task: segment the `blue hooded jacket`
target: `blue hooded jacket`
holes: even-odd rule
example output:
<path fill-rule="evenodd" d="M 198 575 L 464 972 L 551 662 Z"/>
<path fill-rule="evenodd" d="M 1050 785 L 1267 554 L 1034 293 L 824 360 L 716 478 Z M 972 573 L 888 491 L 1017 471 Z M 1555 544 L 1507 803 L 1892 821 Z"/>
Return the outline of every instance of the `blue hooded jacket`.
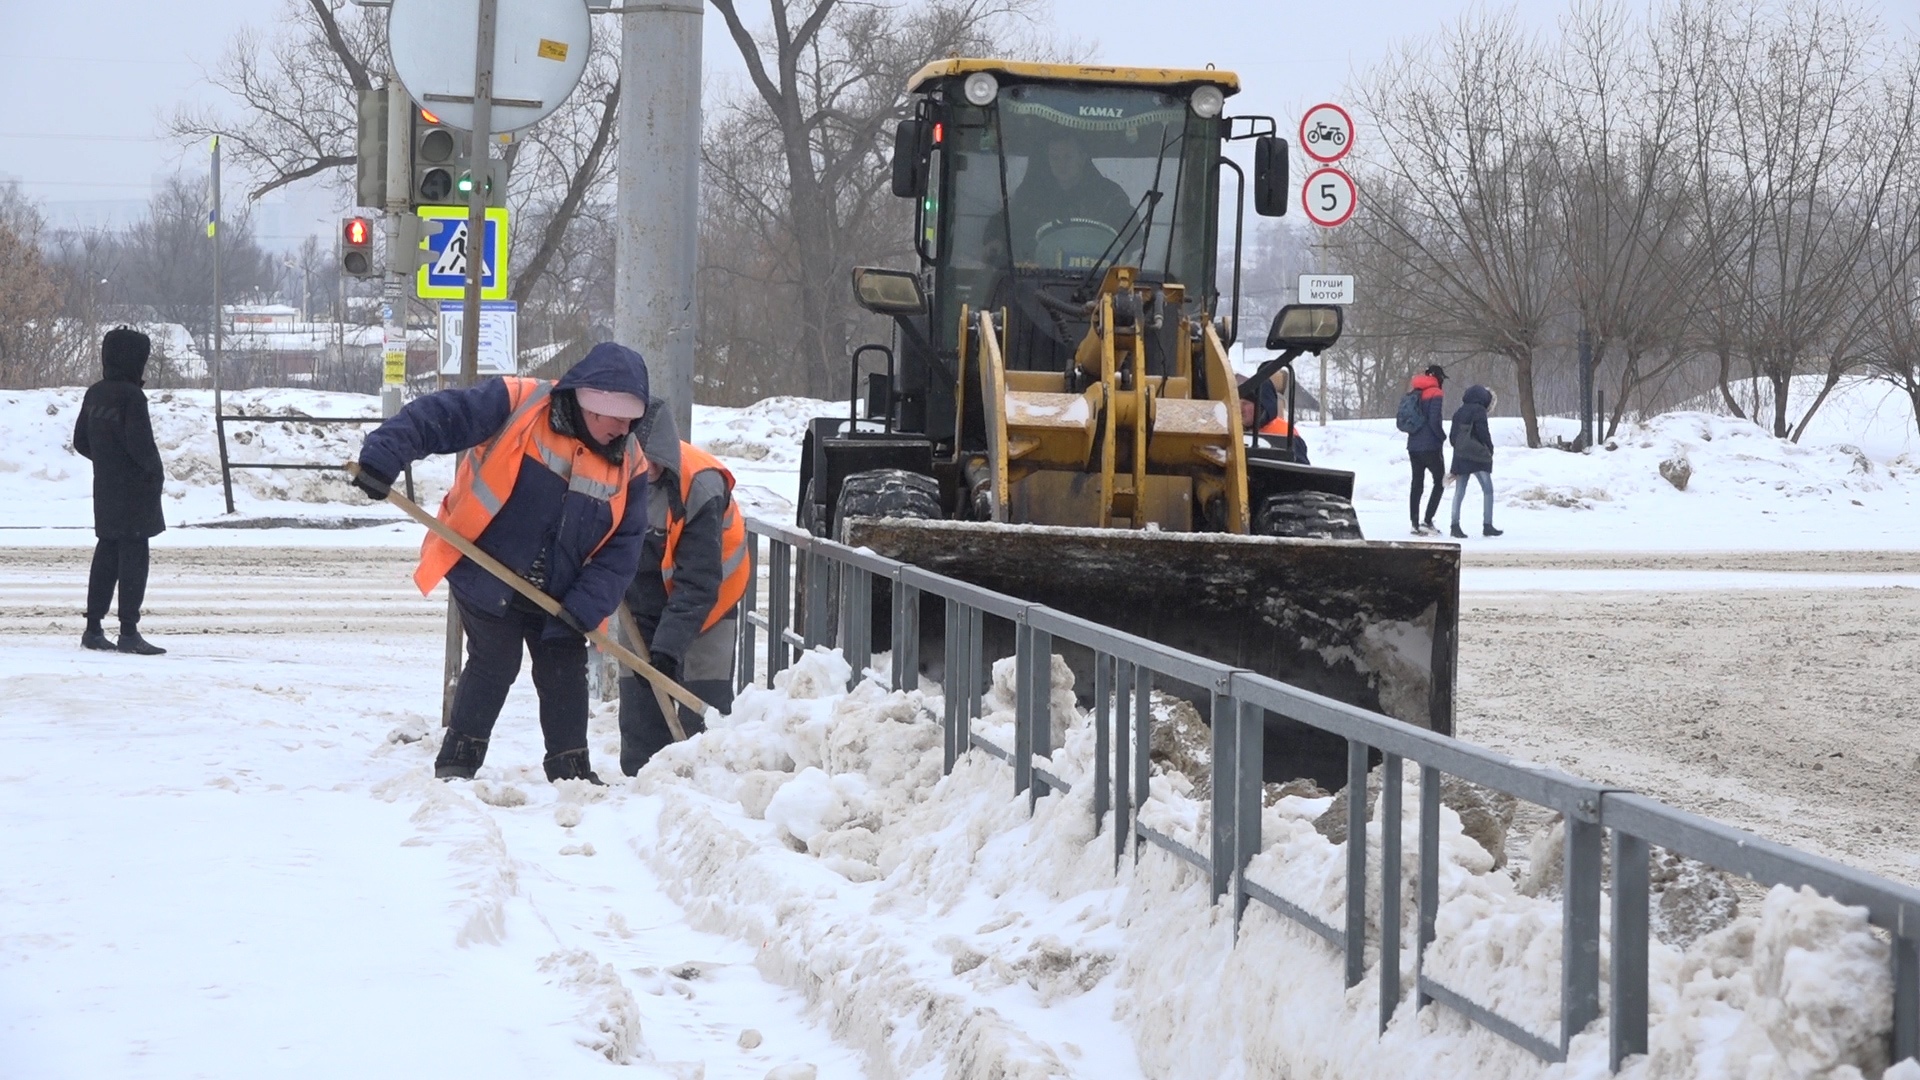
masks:
<path fill-rule="evenodd" d="M 545 592 L 557 598 L 583 626 L 596 626 L 615 610 L 637 567 L 647 527 L 648 483 L 644 470 L 629 484 L 623 518 L 596 554 L 594 547 L 613 525 L 610 503 L 570 490 L 567 482 L 542 464 L 520 468 L 513 491 L 474 543 L 523 577 L 541 566 Z M 494 436 L 508 421 L 512 405 L 504 382 L 496 378 L 471 388 L 445 390 L 416 399 L 366 436 L 360 455 L 361 468 L 389 482 L 415 459 L 469 449 Z M 549 419 L 556 433 L 581 438 L 572 391 L 585 388 L 628 393 L 649 401 L 649 380 L 640 354 L 613 342 L 599 343 L 557 382 Z M 518 594 L 483 568 L 463 557 L 447 574 L 448 585 L 462 604 L 496 617 L 505 615 Z M 569 633 L 562 622 L 549 619 L 545 637 Z M 624 452 L 635 452 L 639 443 L 629 438 Z"/>
<path fill-rule="evenodd" d="M 1452 417 L 1450 439 L 1454 452 L 1450 471 L 1456 475 L 1468 475 L 1478 472 L 1491 472 L 1494 451 L 1487 417 L 1494 401 L 1492 391 L 1478 384 L 1468 387 L 1463 396 L 1463 403 Z"/>

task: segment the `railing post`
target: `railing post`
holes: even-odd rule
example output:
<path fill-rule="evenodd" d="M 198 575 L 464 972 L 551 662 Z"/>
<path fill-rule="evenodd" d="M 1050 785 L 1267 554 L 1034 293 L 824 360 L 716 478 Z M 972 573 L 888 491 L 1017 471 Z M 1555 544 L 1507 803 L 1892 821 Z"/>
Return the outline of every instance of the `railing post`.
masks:
<path fill-rule="evenodd" d="M 1249 898 L 1247 887 L 1247 866 L 1260 850 L 1264 797 L 1263 774 L 1264 752 L 1264 711 L 1260 706 L 1236 700 L 1232 723 L 1238 730 L 1236 739 L 1235 804 L 1235 836 L 1232 883 L 1236 940 Z M 1221 722 L 1216 714 L 1215 724 Z"/>
<path fill-rule="evenodd" d="M 1892 1040 L 1893 1048 L 1892 1060 L 1896 1062 L 1920 1056 L 1920 924 L 1920 909 L 1909 906 L 1902 909 L 1897 932 L 1893 935 L 1894 1009 Z"/>
<path fill-rule="evenodd" d="M 1394 754 L 1385 754 L 1383 760 L 1383 777 L 1380 814 L 1383 826 L 1381 849 L 1382 871 L 1381 937 L 1379 954 L 1380 974 L 1379 1031 L 1384 1034 L 1394 1015 L 1401 997 L 1400 970 L 1401 939 L 1402 837 L 1402 790 L 1403 758 Z"/>
<path fill-rule="evenodd" d="M 804 594 L 802 601 L 805 614 L 805 627 L 802 635 L 804 647 L 809 650 L 828 643 L 826 632 L 831 608 L 829 578 L 833 571 L 833 562 L 811 544 L 805 554 L 807 570 Z"/>
<path fill-rule="evenodd" d="M 1104 826 L 1104 819 L 1110 805 L 1110 739 L 1109 724 L 1112 714 L 1112 704 L 1109 699 L 1112 691 L 1112 657 L 1096 650 L 1093 655 L 1094 705 L 1093 723 L 1096 743 L 1094 756 L 1092 810 L 1096 836 Z"/>
<path fill-rule="evenodd" d="M 1033 776 L 1034 718 L 1033 684 L 1035 680 L 1033 665 L 1032 631 L 1023 612 L 1015 619 L 1015 727 L 1013 753 L 1013 774 L 1016 793 L 1027 793 L 1029 810 L 1033 809 L 1035 780 Z"/>
<path fill-rule="evenodd" d="M 1235 828 L 1237 821 L 1237 779 L 1239 760 L 1237 702 L 1216 687 L 1210 698 L 1211 805 L 1210 810 L 1210 899 L 1216 904 L 1233 890 L 1236 849 Z"/>
<path fill-rule="evenodd" d="M 1028 691 L 1031 699 L 1028 728 L 1030 769 L 1034 758 L 1051 758 L 1054 747 L 1052 743 L 1051 681 L 1052 673 L 1052 634 L 1028 624 Z M 1037 800 L 1052 793 L 1051 785 L 1040 775 L 1032 775 L 1028 790 L 1030 812 Z"/>
<path fill-rule="evenodd" d="M 943 597 L 945 631 L 943 641 L 943 721 L 944 733 L 943 775 L 951 773 L 958 759 L 967 749 L 962 712 L 965 703 L 964 676 L 966 669 L 964 634 L 965 619 L 959 601 Z"/>
<path fill-rule="evenodd" d="M 848 689 L 852 690 L 861 683 L 872 659 L 872 573 L 862 567 L 846 564 L 842 569 L 843 595 L 846 599 L 846 610 L 843 617 L 841 636 L 843 651 L 851 669 Z"/>
<path fill-rule="evenodd" d="M 1612 834 L 1612 908 L 1610 976 L 1610 1069 L 1617 1073 L 1629 1056 L 1648 1052 L 1649 865 L 1649 845 L 1641 839 L 1615 829 Z"/>
<path fill-rule="evenodd" d="M 1365 744 L 1349 739 L 1348 744 L 1348 799 L 1347 875 L 1345 909 L 1345 985 L 1349 988 L 1357 986 L 1364 976 L 1366 897 L 1366 786 L 1368 749 Z"/>
<path fill-rule="evenodd" d="M 1113 777 L 1114 791 L 1114 869 L 1117 874 L 1135 830 L 1133 823 L 1133 807 L 1136 794 L 1131 782 L 1130 752 L 1132 745 L 1131 722 L 1131 703 L 1134 674 L 1133 665 L 1114 659 L 1114 745 L 1115 761 Z"/>
<path fill-rule="evenodd" d="M 1565 887 L 1563 897 L 1562 1019 L 1559 1046 L 1563 1061 L 1573 1036 L 1584 1030 L 1599 1014 L 1599 947 L 1603 828 L 1595 821 L 1572 813 L 1565 815 Z M 1597 818 L 1597 802 L 1588 813 Z"/>
<path fill-rule="evenodd" d="M 919 647 L 920 643 L 920 590 L 900 580 L 900 572 L 896 570 L 892 584 L 893 609 L 892 632 L 892 686 L 897 691 L 910 692 L 918 688 Z"/>
<path fill-rule="evenodd" d="M 1416 950 L 1416 987 L 1423 968 L 1426 948 L 1435 941 L 1438 900 L 1441 777 L 1438 768 L 1422 765 L 1420 772 L 1418 923 Z M 1416 992 L 1416 1010 L 1429 1004 L 1431 999 L 1422 992 Z"/>
<path fill-rule="evenodd" d="M 745 591 L 739 609 L 738 634 L 735 669 L 734 688 L 736 693 L 753 684 L 755 679 L 756 649 L 756 628 L 751 617 L 758 607 L 759 536 L 749 530 L 744 538 L 748 568 Z"/>
<path fill-rule="evenodd" d="M 980 716 L 983 691 L 991 679 L 991 664 L 985 655 L 984 634 L 984 611 L 968 605 L 965 609 L 967 619 L 966 640 L 967 655 L 966 670 L 967 706 L 965 714 L 969 727 L 972 718 Z M 963 752 L 970 747 L 970 738 L 962 737 Z"/>
<path fill-rule="evenodd" d="M 770 687 L 775 676 L 786 669 L 790 655 L 786 635 L 792 628 L 792 547 L 785 542 L 769 538 L 769 574 L 767 664 L 768 683 Z"/>
<path fill-rule="evenodd" d="M 1150 795 L 1149 778 L 1152 728 L 1151 695 L 1153 672 L 1148 667 L 1134 665 L 1134 717 L 1133 774 L 1135 812 L 1132 816 L 1134 823 L 1130 840 L 1136 865 L 1139 861 L 1142 847 L 1138 828 L 1138 809 L 1144 806 Z"/>

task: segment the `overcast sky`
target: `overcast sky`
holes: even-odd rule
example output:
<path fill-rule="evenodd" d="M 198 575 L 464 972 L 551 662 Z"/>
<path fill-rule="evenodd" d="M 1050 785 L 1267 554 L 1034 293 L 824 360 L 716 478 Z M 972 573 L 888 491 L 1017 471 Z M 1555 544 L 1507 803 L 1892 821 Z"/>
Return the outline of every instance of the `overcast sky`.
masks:
<path fill-rule="evenodd" d="M 60 206 L 78 212 L 147 197 L 155 181 L 181 167 L 204 172 L 205 146 L 183 147 L 159 137 L 165 118 L 181 103 L 227 104 L 204 79 L 243 25 L 269 29 L 283 16 L 282 0 L 0 0 L 0 181 L 12 179 L 61 218 Z M 1289 138 L 1302 109 L 1320 100 L 1338 100 L 1348 77 L 1385 55 L 1395 40 L 1429 33 L 1473 6 L 1468 0 L 1348 0 L 1314 4 L 1268 0 L 1053 0 L 1052 21 L 1057 33 L 1094 45 L 1094 59 L 1103 63 L 1195 67 L 1211 64 L 1239 73 L 1245 91 L 1228 105 L 1230 112 L 1275 114 Z M 261 216 L 262 230 L 272 247 L 294 243 L 303 230 L 328 230 L 333 210 L 321 195 L 307 194 Z M 711 12 L 705 17 L 707 69 L 723 79 L 741 70 L 720 18 Z M 1528 25 L 1551 31 L 1567 0 L 1516 0 Z"/>

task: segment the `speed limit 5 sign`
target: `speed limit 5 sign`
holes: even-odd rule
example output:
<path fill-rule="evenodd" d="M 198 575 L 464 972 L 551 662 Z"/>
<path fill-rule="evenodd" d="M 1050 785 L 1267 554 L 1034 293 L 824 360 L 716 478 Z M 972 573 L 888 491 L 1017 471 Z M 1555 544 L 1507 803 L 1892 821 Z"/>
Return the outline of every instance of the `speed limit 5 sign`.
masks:
<path fill-rule="evenodd" d="M 1351 177 L 1340 169 L 1328 167 L 1316 170 L 1307 177 L 1302 187 L 1302 207 L 1309 219 L 1318 225 L 1330 228 L 1340 225 L 1351 217 L 1357 207 L 1357 189 Z"/>

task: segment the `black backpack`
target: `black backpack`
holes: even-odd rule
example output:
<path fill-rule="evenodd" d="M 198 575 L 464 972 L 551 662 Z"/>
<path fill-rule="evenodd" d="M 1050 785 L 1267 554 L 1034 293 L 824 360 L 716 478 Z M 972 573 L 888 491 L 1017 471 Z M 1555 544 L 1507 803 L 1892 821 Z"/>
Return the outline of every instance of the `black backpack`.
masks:
<path fill-rule="evenodd" d="M 1400 400 L 1396 413 L 1396 427 L 1402 432 L 1410 434 L 1421 430 L 1425 423 L 1425 417 L 1422 398 L 1420 390 L 1409 390 Z"/>

